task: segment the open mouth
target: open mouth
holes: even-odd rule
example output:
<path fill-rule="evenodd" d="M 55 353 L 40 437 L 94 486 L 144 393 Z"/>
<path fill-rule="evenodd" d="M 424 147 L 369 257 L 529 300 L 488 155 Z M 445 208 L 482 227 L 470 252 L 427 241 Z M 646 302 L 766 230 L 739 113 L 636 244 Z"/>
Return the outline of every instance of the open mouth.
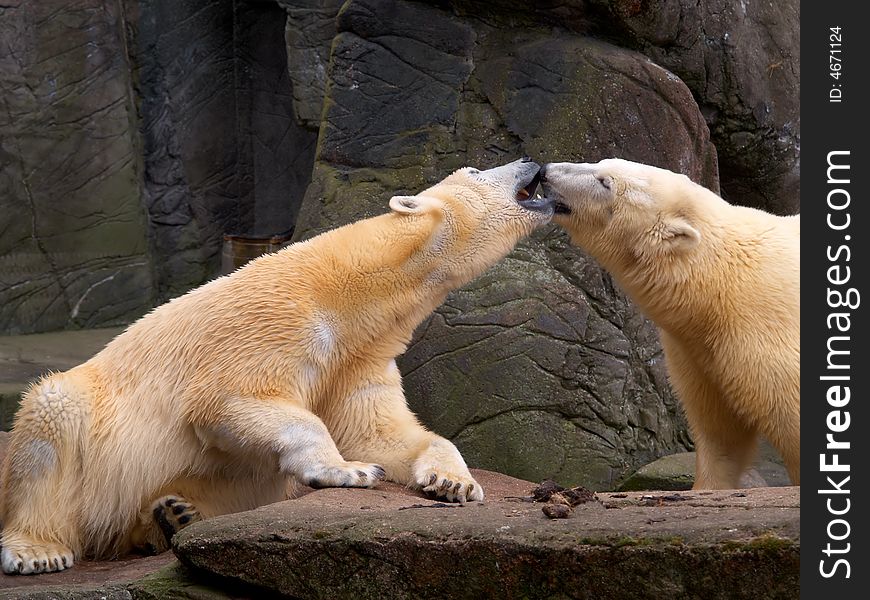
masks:
<path fill-rule="evenodd" d="M 542 211 L 550 209 L 553 205 L 552 201 L 544 197 L 537 193 L 537 189 L 541 180 L 540 171 L 538 171 L 527 185 L 519 189 L 516 193 L 515 199 L 519 205 L 528 210 L 537 211 Z"/>

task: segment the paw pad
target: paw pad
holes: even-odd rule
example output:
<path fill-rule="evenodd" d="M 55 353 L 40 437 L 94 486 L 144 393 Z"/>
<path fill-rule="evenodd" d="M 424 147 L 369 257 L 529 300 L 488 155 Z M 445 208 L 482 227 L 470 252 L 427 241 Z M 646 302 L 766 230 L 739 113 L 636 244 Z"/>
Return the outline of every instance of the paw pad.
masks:
<path fill-rule="evenodd" d="M 175 533 L 192 523 L 202 519 L 195 507 L 184 499 L 178 496 L 165 496 L 155 501 L 152 511 L 156 523 L 165 537 L 168 545 Z"/>

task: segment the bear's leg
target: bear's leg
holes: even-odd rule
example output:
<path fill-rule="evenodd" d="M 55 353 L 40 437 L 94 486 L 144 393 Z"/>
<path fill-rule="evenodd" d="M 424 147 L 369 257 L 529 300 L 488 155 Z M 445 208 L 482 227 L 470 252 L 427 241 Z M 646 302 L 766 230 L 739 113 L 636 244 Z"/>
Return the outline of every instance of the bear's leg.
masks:
<path fill-rule="evenodd" d="M 331 424 L 333 430 L 345 432 L 338 441 L 345 455 L 364 460 L 374 461 L 384 466 L 387 479 L 430 493 L 439 498 L 457 502 L 484 500 L 483 488 L 473 479 L 461 454 L 451 442 L 425 429 L 407 406 L 401 383 L 401 376 L 393 360 L 386 370 L 381 366 L 373 369 L 344 400 L 345 406 L 368 407 L 366 412 L 355 410 L 339 414 Z"/>
<path fill-rule="evenodd" d="M 714 385 L 710 383 L 704 373 L 673 339 L 663 332 L 661 336 L 667 362 L 671 383 L 677 394 L 689 423 L 696 449 L 696 468 L 694 489 L 733 489 L 739 487 L 740 477 L 753 461 L 757 450 L 758 432 L 737 416 L 725 398 L 721 397 Z"/>
<path fill-rule="evenodd" d="M 718 417 L 713 417 L 714 411 L 708 410 L 701 419 L 688 417 L 696 446 L 696 475 L 693 489 L 732 489 L 740 487 L 740 478 L 753 462 L 757 451 L 758 435 L 754 429 L 746 427 L 727 410 L 718 413 Z M 695 410 L 686 410 L 687 415 Z"/>
<path fill-rule="evenodd" d="M 769 441 L 781 454 L 791 481 L 792 485 L 800 485 L 800 419 L 799 404 L 795 410 L 790 410 L 787 399 L 783 399 L 781 404 L 787 407 L 772 417 L 768 415 L 759 415 L 759 420 L 766 425 L 761 430 Z"/>
<path fill-rule="evenodd" d="M 87 410 L 81 391 L 74 378 L 59 374 L 47 378 L 34 385 L 24 396 L 10 438 L 9 446 L 3 469 L 4 497 L 1 564 L 4 572 L 10 574 L 30 574 L 59 571 L 72 566 L 74 556 L 81 551 L 80 534 L 76 515 L 82 465 L 79 452 L 83 423 Z"/>
<path fill-rule="evenodd" d="M 372 487 L 385 475 L 381 466 L 367 462 L 346 461 L 339 452 L 324 423 L 310 411 L 281 399 L 233 398 L 201 415 L 192 415 L 191 421 L 199 437 L 209 444 L 229 453 L 249 457 L 254 454 L 260 460 L 277 460 L 279 470 L 282 475 L 295 477 L 299 482 L 312 487 Z"/>

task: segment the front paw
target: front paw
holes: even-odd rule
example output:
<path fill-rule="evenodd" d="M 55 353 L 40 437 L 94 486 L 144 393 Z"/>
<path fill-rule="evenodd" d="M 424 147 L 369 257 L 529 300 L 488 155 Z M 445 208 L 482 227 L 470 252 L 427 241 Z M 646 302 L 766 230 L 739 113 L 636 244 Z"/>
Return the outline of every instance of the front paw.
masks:
<path fill-rule="evenodd" d="M 418 473 L 416 480 L 422 491 L 436 498 L 452 502 L 464 503 L 468 501 L 484 501 L 484 496 L 483 488 L 469 475 L 462 475 L 447 471 L 443 471 L 436 468 L 431 468 Z"/>
<path fill-rule="evenodd" d="M 46 542 L 39 542 L 22 536 L 13 542 L 7 541 L 3 547 L 0 557 L 3 571 L 8 574 L 35 574 L 61 571 L 72 566 L 74 562 L 72 550 L 62 545 Z"/>
<path fill-rule="evenodd" d="M 372 487 L 385 477 L 385 471 L 381 466 L 369 463 L 351 461 L 333 466 L 319 466 L 308 469 L 302 479 L 303 483 L 314 488 L 339 487 Z"/>

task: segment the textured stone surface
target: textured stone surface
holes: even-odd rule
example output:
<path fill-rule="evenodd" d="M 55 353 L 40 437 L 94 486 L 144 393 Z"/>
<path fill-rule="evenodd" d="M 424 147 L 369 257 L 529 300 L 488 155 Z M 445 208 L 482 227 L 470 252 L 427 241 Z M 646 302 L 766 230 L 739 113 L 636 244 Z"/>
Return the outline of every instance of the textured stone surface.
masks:
<path fill-rule="evenodd" d="M 315 132 L 319 130 L 323 99 L 332 40 L 336 33 L 336 15 L 346 0 L 277 0 L 278 5 L 287 12 L 285 39 L 287 50 L 287 70 L 293 86 L 293 104 L 298 123 Z"/>
<path fill-rule="evenodd" d="M 762 208 L 781 214 L 795 214 L 800 207 L 800 6 L 798 0 L 771 1 L 695 0 L 588 0 L 588 7 L 602 9 L 592 29 L 639 50 L 683 79 L 696 97 L 707 120 L 718 151 L 723 194 L 730 202 Z M 569 20 L 580 30 L 588 28 L 588 19 Z"/>
<path fill-rule="evenodd" d="M 418 191 L 461 166 L 491 167 L 526 153 L 540 160 L 595 160 L 615 153 L 678 170 L 716 190 L 715 150 L 709 142 L 706 125 L 689 91 L 678 79 L 643 56 L 591 40 L 535 29 L 506 31 L 444 11 L 412 3 L 365 1 L 347 3 L 339 14 L 314 174 L 297 225 L 297 239 L 361 217 L 383 212 L 391 194 Z M 424 422 L 456 442 L 471 464 L 537 480 L 549 477 L 598 489 L 610 488 L 629 472 L 663 454 L 687 449 L 688 436 L 667 383 L 654 328 L 627 302 L 605 273 L 556 231 L 545 230 L 480 279 L 453 295 L 420 330 L 400 363 L 410 404 Z"/>
<path fill-rule="evenodd" d="M 240 200 L 238 233 L 268 236 L 289 231 L 293 228 L 301 201 L 310 179 L 314 156 L 317 133 L 304 127 L 298 114 L 297 88 L 307 89 L 304 82 L 295 82 L 290 79 L 288 53 L 284 51 L 286 14 L 277 3 L 260 1 L 236 3 L 234 42 L 236 54 L 236 92 L 238 108 L 238 136 L 241 156 L 238 164 L 240 184 L 248 193 Z"/>
<path fill-rule="evenodd" d="M 163 600 L 170 599 L 193 600 L 279 600 L 287 598 L 253 585 L 245 585 L 238 582 L 230 581 L 211 575 L 202 576 L 192 572 L 178 563 L 174 563 L 152 574 L 146 576 L 125 586 L 132 600 Z"/>
<path fill-rule="evenodd" d="M 131 1 L 128 22 L 138 81 L 144 152 L 145 183 L 143 200 L 150 218 L 159 301 L 179 295 L 217 273 L 223 233 L 272 236 L 292 228 L 311 170 L 316 134 L 301 126 L 294 112 L 294 89 L 288 74 L 284 36 L 286 13 L 273 2 L 235 2 L 228 0 L 161 2 L 150 0 Z"/>
<path fill-rule="evenodd" d="M 145 216 L 140 203 L 140 171 L 130 74 L 122 26 L 123 12 L 119 3 L 100 0 L 46 0 L 33 3 L 5 2 L 0 9 L 0 151 L 0 333 L 26 333 L 52 329 L 102 326 L 125 322 L 149 309 L 153 298 Z"/>
<path fill-rule="evenodd" d="M 455 11 L 507 29 L 526 24 L 544 24 L 579 35 L 587 35 L 609 40 L 621 46 L 638 50 L 685 81 L 701 107 L 718 151 L 723 194 L 731 202 L 763 208 L 786 215 L 799 212 L 800 144 L 800 114 L 799 107 L 800 55 L 799 0 L 754 2 L 721 0 L 544 0 L 532 3 L 513 0 L 448 0 L 448 5 Z"/>
<path fill-rule="evenodd" d="M 110 599 L 131 597 L 125 588 L 129 582 L 138 580 L 149 574 L 156 572 L 175 561 L 172 553 L 166 552 L 160 555 L 147 557 L 129 557 L 113 561 L 77 561 L 73 568 L 57 573 L 26 576 L 12 576 L 0 573 L 0 598 L 31 599 L 96 599 L 101 597 Z"/>
<path fill-rule="evenodd" d="M 600 494 L 601 501 L 579 505 L 568 519 L 550 520 L 541 513 L 541 504 L 524 501 L 534 487 L 532 483 L 478 470 L 474 474 L 487 491 L 487 502 L 458 506 L 432 502 L 391 483 L 372 489 L 319 490 L 293 501 L 274 504 L 253 511 L 202 521 L 187 528 L 174 537 L 174 549 L 181 561 L 205 577 L 214 574 L 303 598 L 550 598 L 554 597 L 647 598 L 756 598 L 761 588 L 767 598 L 794 598 L 799 590 L 799 488 L 672 494 Z"/>
<path fill-rule="evenodd" d="M 112 585 L 102 586 L 79 585 L 61 586 L 49 584 L 24 588 L 0 589 L 0 599 L 7 600 L 131 600 L 131 594 L 121 586 Z"/>
<path fill-rule="evenodd" d="M 799 488 L 660 494 L 599 494 L 600 501 L 579 506 L 567 520 L 551 521 L 542 516 L 541 505 L 528 502 L 534 484 L 491 472 L 473 472 L 487 491 L 487 502 L 464 506 L 436 503 L 395 484 L 383 483 L 372 490 L 336 489 L 314 491 L 296 500 L 202 522 L 175 536 L 176 552 L 188 566 L 180 565 L 170 553 L 102 562 L 79 561 L 70 571 L 25 577 L 0 575 L 0 598 L 37 600 L 152 599 L 174 598 L 206 600 L 277 598 L 279 592 L 302 598 L 481 598 L 526 597 L 531 598 L 613 596 L 616 590 L 632 590 L 627 598 L 657 597 L 665 591 L 673 598 L 754 598 L 760 588 L 771 598 L 790 598 L 797 592 L 799 542 Z M 5 434 L 0 433 L 0 459 Z"/>
<path fill-rule="evenodd" d="M 217 271 L 221 234 L 227 229 L 238 229 L 240 188 L 236 168 L 239 159 L 237 137 L 232 3 L 218 0 L 165 2 L 142 0 L 129 3 L 139 14 L 130 19 L 133 60 L 137 69 L 144 157 L 145 185 L 143 198 L 151 225 L 159 301 L 175 296 L 204 281 Z"/>

